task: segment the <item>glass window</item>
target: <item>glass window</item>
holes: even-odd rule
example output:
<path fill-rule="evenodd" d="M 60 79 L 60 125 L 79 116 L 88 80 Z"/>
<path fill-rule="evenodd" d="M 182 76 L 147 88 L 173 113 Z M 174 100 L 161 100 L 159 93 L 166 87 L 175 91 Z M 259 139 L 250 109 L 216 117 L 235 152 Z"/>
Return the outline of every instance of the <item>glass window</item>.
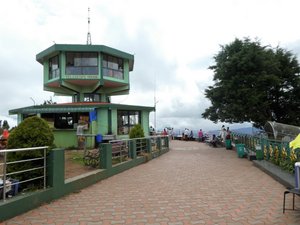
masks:
<path fill-rule="evenodd" d="M 42 118 L 47 122 L 50 127 L 50 128 L 54 128 L 54 121 L 55 117 L 53 113 L 48 113 L 46 114 L 41 114 L 41 118 Z"/>
<path fill-rule="evenodd" d="M 50 125 L 51 123 L 53 127 L 59 129 L 74 129 L 79 122 L 82 122 L 83 119 L 88 125 L 89 118 L 89 114 L 88 112 L 84 112 L 82 113 L 60 113 L 46 114 L 42 114 L 41 117 L 45 119 L 48 123 Z"/>
<path fill-rule="evenodd" d="M 75 115 L 72 113 L 57 113 L 59 114 L 55 114 L 54 127 L 60 129 L 72 129 L 74 125 Z"/>
<path fill-rule="evenodd" d="M 88 93 L 84 93 L 84 102 L 100 102 L 100 94 Z"/>
<path fill-rule="evenodd" d="M 81 53 L 75 52 L 69 52 L 67 53 L 66 54 L 66 74 L 69 75 L 97 75 L 98 73 L 98 53 L 84 52 L 79 52 Z"/>
<path fill-rule="evenodd" d="M 141 115 L 140 111 L 130 111 L 118 110 L 117 117 L 118 135 L 124 135 L 129 134 L 131 128 L 133 128 L 135 124 L 140 124 L 140 117 L 141 119 L 140 113 Z"/>
<path fill-rule="evenodd" d="M 123 72 L 124 68 L 123 63 L 123 59 L 108 55 L 104 54 L 102 59 L 103 75 L 106 76 L 113 77 L 119 79 L 124 79 Z"/>
<path fill-rule="evenodd" d="M 79 94 L 74 94 L 72 97 L 72 102 L 80 102 Z"/>
<path fill-rule="evenodd" d="M 59 77 L 59 58 L 58 56 L 59 55 L 55 56 L 49 59 L 49 80 L 54 78 Z"/>

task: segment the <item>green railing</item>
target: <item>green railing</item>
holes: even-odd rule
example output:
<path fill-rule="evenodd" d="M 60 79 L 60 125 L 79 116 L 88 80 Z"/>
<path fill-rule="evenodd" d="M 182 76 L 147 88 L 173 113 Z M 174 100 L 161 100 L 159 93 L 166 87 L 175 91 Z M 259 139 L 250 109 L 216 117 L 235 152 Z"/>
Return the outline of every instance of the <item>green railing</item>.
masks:
<path fill-rule="evenodd" d="M 112 144 L 108 143 L 100 145 L 101 151 L 94 157 L 98 157 L 96 165 L 97 169 L 75 177 L 65 179 L 65 154 L 64 149 L 53 149 L 49 152 L 49 156 L 47 158 L 47 173 L 46 188 L 42 190 L 24 193 L 5 200 L 6 201 L 0 200 L 0 223 L 5 220 L 25 212 L 39 206 L 40 205 L 74 192 L 94 184 L 99 181 L 144 163 L 169 151 L 169 140 L 167 136 L 156 136 L 137 140 L 132 138 L 129 142 L 129 148 L 128 148 L 130 160 L 114 164 L 113 163 L 113 153 Z M 141 140 L 145 141 L 147 148 L 142 147 L 146 154 L 137 155 L 137 154 L 141 149 L 141 145 L 136 142 Z"/>
<path fill-rule="evenodd" d="M 280 166 L 283 169 L 291 173 L 294 173 L 294 163 L 300 161 L 300 149 L 289 149 L 289 142 L 282 141 L 276 140 L 268 139 L 262 136 L 261 137 L 250 135 L 240 134 L 236 133 L 232 133 L 232 139 L 233 143 L 238 144 L 244 144 L 247 152 L 256 154 L 257 157 L 259 154 L 262 158 L 261 159 L 271 162 L 276 165 Z"/>

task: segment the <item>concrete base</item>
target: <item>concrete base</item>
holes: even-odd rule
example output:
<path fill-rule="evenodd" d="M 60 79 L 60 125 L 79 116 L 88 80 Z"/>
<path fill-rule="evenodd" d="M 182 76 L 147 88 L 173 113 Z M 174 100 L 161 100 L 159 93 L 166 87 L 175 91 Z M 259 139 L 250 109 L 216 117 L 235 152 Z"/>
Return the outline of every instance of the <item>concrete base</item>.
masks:
<path fill-rule="evenodd" d="M 263 171 L 268 174 L 283 185 L 287 188 L 295 188 L 295 176 L 283 170 L 279 167 L 267 161 L 263 160 L 253 160 L 253 164 L 257 167 Z"/>

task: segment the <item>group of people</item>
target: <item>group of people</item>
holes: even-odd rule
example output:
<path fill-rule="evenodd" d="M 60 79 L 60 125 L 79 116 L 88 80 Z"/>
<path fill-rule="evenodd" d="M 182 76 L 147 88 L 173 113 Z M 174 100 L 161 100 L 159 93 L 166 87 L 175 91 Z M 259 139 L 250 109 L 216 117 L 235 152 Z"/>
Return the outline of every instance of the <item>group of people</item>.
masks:
<path fill-rule="evenodd" d="M 217 147 L 218 143 L 220 145 L 224 145 L 226 140 L 229 140 L 231 137 L 231 130 L 230 132 L 229 127 L 225 128 L 225 125 L 222 125 L 221 129 L 218 136 L 217 137 L 214 133 L 212 136 L 211 140 L 209 142 L 212 146 Z"/>
<path fill-rule="evenodd" d="M 203 142 L 207 140 L 208 139 L 210 139 L 210 141 L 214 141 L 217 139 L 224 144 L 226 139 L 230 139 L 230 133 L 229 127 L 225 128 L 225 125 L 222 125 L 221 129 L 218 136 L 216 134 L 212 135 L 213 136 L 209 138 L 208 134 L 204 133 L 202 129 L 199 129 L 198 133 L 194 136 L 194 131 L 187 128 L 183 129 L 185 130 L 181 133 L 181 140 L 187 141 L 192 140 L 196 140 L 200 142 Z M 174 133 L 173 128 L 164 128 L 162 132 L 161 131 L 161 135 L 169 135 L 171 140 L 177 138 L 175 137 L 180 137 L 179 135 L 174 137 Z M 151 125 L 149 131 L 150 131 L 150 135 L 154 135 L 156 134 L 155 130 Z"/>
<path fill-rule="evenodd" d="M 231 135 L 231 131 L 230 131 L 228 126 L 226 130 L 225 125 L 222 125 L 222 127 L 220 131 L 219 136 L 222 142 L 225 142 L 226 139 L 230 139 Z"/>
<path fill-rule="evenodd" d="M 188 129 L 189 128 L 185 128 L 184 132 L 182 134 L 182 140 L 188 141 L 189 140 L 193 140 L 194 136 L 193 131 Z"/>

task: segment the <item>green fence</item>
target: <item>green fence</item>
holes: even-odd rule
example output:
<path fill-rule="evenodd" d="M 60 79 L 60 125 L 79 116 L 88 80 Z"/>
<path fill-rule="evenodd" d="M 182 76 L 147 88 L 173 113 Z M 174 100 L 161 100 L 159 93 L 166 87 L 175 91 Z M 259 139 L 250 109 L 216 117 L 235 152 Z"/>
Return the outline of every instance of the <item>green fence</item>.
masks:
<path fill-rule="evenodd" d="M 47 188 L 28 193 L 20 194 L 5 200 L 0 200 L 0 222 L 18 215 L 35 208 L 45 203 L 61 197 L 89 186 L 99 181 L 144 163 L 169 151 L 169 140 L 167 136 L 156 136 L 158 137 L 145 138 L 148 147 L 145 149 L 146 155 L 137 155 L 137 148 L 140 148 L 136 144 L 136 140 L 130 141 L 130 148 L 129 148 L 131 160 L 112 165 L 112 144 L 107 143 L 100 146 L 101 150 L 99 156 L 99 162 L 97 170 L 71 178 L 65 180 L 65 156 L 64 149 L 55 149 L 51 150 L 47 158 Z M 155 148 L 153 147 L 153 143 L 155 143 Z"/>
<path fill-rule="evenodd" d="M 300 149 L 289 149 L 289 142 L 282 141 L 269 139 L 262 137 L 255 136 L 235 133 L 233 133 L 231 138 L 232 138 L 233 143 L 238 144 L 244 144 L 247 154 L 252 153 L 256 154 L 257 158 L 261 160 L 265 160 L 271 162 L 276 165 L 280 166 L 283 169 L 291 173 L 294 173 L 294 163 L 300 161 Z"/>

